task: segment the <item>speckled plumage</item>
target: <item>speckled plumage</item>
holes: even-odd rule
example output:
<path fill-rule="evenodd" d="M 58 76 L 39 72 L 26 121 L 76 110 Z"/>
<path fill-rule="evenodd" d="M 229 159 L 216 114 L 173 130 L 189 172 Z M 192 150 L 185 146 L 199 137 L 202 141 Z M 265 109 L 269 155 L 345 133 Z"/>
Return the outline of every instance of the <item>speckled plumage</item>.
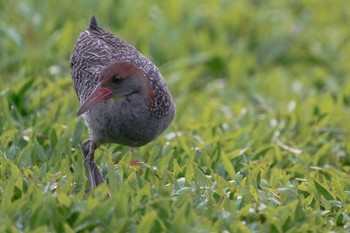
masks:
<path fill-rule="evenodd" d="M 172 99 L 163 78 L 158 69 L 150 60 L 145 57 L 132 46 L 118 37 L 103 29 L 97 26 L 93 16 L 89 28 L 83 31 L 79 36 L 72 54 L 70 66 L 73 83 L 77 94 L 80 101 L 83 102 L 92 91 L 97 82 L 99 72 L 108 64 L 116 60 L 120 60 L 131 61 L 141 69 L 152 85 L 155 99 L 152 109 L 152 113 L 159 118 L 168 113 L 168 111 L 173 111 L 172 106 L 168 106 Z"/>
<path fill-rule="evenodd" d="M 136 86 L 144 87 L 136 94 L 132 93 L 116 100 L 112 98 L 99 103 L 84 113 L 84 118 L 89 129 L 90 139 L 84 142 L 83 149 L 86 160 L 93 160 L 93 154 L 98 145 L 105 143 L 117 143 L 132 146 L 141 146 L 146 144 L 151 141 L 166 129 L 174 117 L 175 113 L 175 106 L 164 80 L 157 67 L 133 47 L 121 39 L 97 26 L 96 19 L 92 17 L 89 27 L 79 35 L 72 54 L 70 66 L 73 84 L 81 105 L 89 98 L 101 78 L 101 74 L 112 64 L 116 62 L 127 62 L 131 63 L 130 67 L 135 66 L 142 74 L 135 75 L 134 81 L 140 80 L 142 84 Z M 92 183 L 96 181 L 96 185 L 101 182 L 101 175 L 90 174 L 89 178 Z M 94 164 L 89 168 L 87 163 L 87 169 L 98 172 L 96 165 Z"/>

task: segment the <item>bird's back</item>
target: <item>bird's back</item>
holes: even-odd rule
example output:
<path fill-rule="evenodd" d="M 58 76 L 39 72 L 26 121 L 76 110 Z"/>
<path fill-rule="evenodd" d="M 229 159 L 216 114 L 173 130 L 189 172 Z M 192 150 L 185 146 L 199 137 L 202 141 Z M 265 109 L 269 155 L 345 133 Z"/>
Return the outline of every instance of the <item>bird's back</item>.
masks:
<path fill-rule="evenodd" d="M 150 60 L 145 57 L 132 46 L 123 40 L 107 31 L 97 26 L 96 19 L 92 17 L 89 27 L 80 34 L 75 45 L 71 59 L 70 67 L 73 83 L 80 102 L 84 102 L 86 98 L 90 95 L 97 82 L 100 71 L 105 67 L 116 60 L 129 61 L 133 63 L 142 70 L 152 87 L 154 97 L 153 112 L 156 117 L 162 117 L 163 115 L 175 110 L 174 106 L 168 106 L 168 103 L 172 102 L 171 96 L 165 83 L 158 69 Z"/>
<path fill-rule="evenodd" d="M 132 60 L 136 61 L 142 59 L 138 51 L 133 47 L 119 38 L 97 26 L 95 18 L 93 17 L 88 28 L 80 33 L 72 53 L 70 65 L 73 84 L 80 101 L 84 101 L 91 92 L 94 86 L 96 85 L 99 73 L 102 69 L 115 60 Z"/>

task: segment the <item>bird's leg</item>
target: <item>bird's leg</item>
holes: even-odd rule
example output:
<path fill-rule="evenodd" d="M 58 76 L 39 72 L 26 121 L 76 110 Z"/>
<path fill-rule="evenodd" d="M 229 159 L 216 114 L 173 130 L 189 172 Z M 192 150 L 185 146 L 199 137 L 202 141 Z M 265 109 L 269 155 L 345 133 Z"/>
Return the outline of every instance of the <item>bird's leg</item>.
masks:
<path fill-rule="evenodd" d="M 82 145 L 82 148 L 85 159 L 85 161 L 84 161 L 87 173 L 87 176 L 90 182 L 91 186 L 92 189 L 96 188 L 100 183 L 104 183 L 103 177 L 102 176 L 94 160 L 94 152 L 96 148 L 96 144 L 95 146 L 89 139 L 85 141 L 84 141 Z"/>

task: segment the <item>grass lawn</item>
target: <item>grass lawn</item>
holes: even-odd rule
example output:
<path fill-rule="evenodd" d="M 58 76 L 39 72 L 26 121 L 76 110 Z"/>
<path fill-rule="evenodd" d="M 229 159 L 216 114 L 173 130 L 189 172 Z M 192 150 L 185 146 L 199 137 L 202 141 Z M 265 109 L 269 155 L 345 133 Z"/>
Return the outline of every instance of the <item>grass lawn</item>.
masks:
<path fill-rule="evenodd" d="M 111 1 L 84 1 L 58 0 L 47 1 L 1 0 L 0 8 L 0 232 L 266 232 L 350 232 L 350 8 L 347 0 L 322 1 L 310 0 L 261 1 L 253 0 L 227 0 Z M 69 68 L 70 55 L 79 32 L 88 27 L 91 15 L 95 15 L 99 24 L 129 42 L 159 66 L 177 105 L 177 115 L 170 128 L 152 143 L 132 151 L 128 147 L 117 145 L 103 145 L 97 151 L 96 160 L 107 183 L 90 192 L 84 169 L 80 145 L 88 136 L 83 120 L 75 116 L 79 104 L 72 85 Z M 135 159 L 145 162 L 138 166 L 130 166 L 130 161 Z"/>

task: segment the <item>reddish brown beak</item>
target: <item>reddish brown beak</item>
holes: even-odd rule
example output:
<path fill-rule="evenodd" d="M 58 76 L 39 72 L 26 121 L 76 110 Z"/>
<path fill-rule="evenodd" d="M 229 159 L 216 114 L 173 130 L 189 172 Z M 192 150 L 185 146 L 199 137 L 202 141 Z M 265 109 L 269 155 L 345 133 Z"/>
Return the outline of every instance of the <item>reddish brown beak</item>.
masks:
<path fill-rule="evenodd" d="M 99 103 L 104 100 L 111 98 L 112 91 L 110 89 L 101 86 L 101 82 L 100 84 L 99 82 L 93 91 L 90 95 L 80 107 L 77 113 L 77 116 L 79 116 L 89 110 L 95 105 Z"/>

